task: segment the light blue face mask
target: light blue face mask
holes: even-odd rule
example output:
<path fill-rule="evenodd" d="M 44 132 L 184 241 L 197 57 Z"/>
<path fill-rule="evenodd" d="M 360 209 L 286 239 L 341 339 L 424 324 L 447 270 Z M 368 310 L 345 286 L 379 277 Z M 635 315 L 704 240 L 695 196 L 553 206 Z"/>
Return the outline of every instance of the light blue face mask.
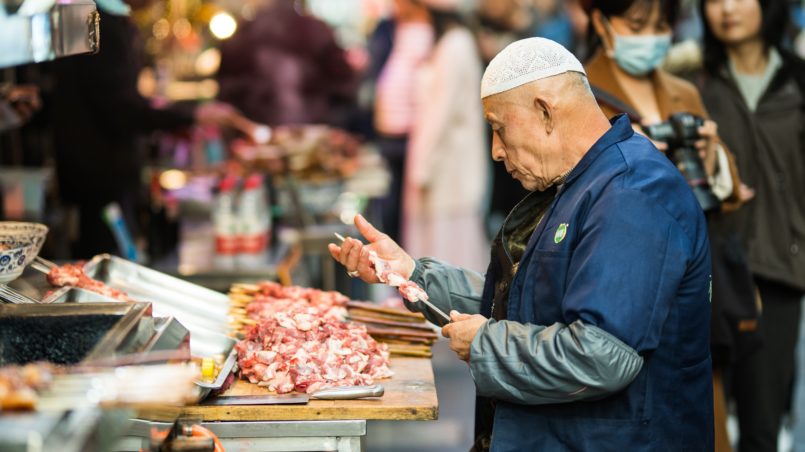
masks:
<path fill-rule="evenodd" d="M 651 72 L 661 64 L 670 49 L 671 43 L 671 34 L 653 35 L 623 36 L 613 33 L 614 37 L 614 49 L 613 58 L 620 68 L 632 75 L 637 76 L 643 76 Z"/>
<path fill-rule="evenodd" d="M 95 0 L 98 7 L 105 12 L 112 15 L 124 16 L 128 16 L 131 10 L 130 6 L 122 0 Z"/>

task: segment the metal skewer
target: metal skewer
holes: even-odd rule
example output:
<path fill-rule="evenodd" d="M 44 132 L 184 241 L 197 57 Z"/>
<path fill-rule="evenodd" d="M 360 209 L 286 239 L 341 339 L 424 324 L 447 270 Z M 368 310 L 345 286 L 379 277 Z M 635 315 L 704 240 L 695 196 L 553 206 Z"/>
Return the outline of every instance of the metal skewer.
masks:
<path fill-rule="evenodd" d="M 451 318 L 440 309 L 427 300 L 415 296 L 415 300 L 408 300 L 414 302 L 420 302 L 424 304 L 434 312 L 439 315 L 449 323 L 451 322 Z M 336 232 L 335 231 L 335 235 L 342 243 L 345 239 L 343 236 Z"/>

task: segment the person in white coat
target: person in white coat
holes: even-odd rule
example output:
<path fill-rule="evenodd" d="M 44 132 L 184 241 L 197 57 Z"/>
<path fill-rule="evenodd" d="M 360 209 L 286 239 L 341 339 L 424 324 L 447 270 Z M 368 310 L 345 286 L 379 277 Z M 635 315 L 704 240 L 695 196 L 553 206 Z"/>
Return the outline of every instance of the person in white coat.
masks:
<path fill-rule="evenodd" d="M 486 150 L 482 106 L 478 97 L 466 94 L 477 90 L 481 77 L 482 66 L 475 39 L 469 29 L 462 24 L 458 11 L 465 2 L 461 0 L 418 0 L 429 9 L 436 32 L 436 43 L 431 56 L 419 70 L 417 82 L 417 115 L 408 145 L 403 194 L 403 241 L 407 250 L 414 256 L 436 256 L 465 267 L 474 268 L 488 261 L 488 241 L 483 226 L 485 199 L 488 190 L 489 162 Z"/>

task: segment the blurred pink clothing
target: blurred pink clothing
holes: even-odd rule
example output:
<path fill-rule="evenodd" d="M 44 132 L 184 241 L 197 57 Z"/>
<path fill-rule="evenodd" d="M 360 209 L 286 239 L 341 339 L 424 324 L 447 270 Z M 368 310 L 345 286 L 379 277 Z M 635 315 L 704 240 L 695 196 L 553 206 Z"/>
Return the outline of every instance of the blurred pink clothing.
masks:
<path fill-rule="evenodd" d="M 409 133 L 415 121 L 415 101 L 414 97 L 416 76 L 418 68 L 431 53 L 433 47 L 434 33 L 433 27 L 429 23 L 419 22 L 403 22 L 396 25 L 394 34 L 393 47 L 389 58 L 378 79 L 376 90 L 375 113 L 375 129 L 380 133 L 387 136 L 401 136 Z"/>
<path fill-rule="evenodd" d="M 481 63 L 473 36 L 464 28 L 452 28 L 438 41 L 432 57 L 419 72 L 417 114 L 407 153 L 403 198 L 404 202 L 403 237 L 404 248 L 414 257 L 431 256 L 459 266 L 481 271 L 485 269 L 489 261 L 488 244 L 483 225 L 485 201 L 488 189 L 489 157 L 485 145 L 483 115 L 480 97 Z"/>

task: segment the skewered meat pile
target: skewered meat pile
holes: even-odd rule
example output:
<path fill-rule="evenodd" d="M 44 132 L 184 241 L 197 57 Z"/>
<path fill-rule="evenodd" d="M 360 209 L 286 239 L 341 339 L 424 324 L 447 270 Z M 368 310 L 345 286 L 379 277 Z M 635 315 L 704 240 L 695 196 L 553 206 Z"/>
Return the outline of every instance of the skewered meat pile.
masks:
<path fill-rule="evenodd" d="M 265 282 L 257 284 L 236 284 L 232 286 L 229 295 L 232 304 L 231 315 L 233 329 L 245 334 L 262 321 L 273 319 L 275 314 L 293 312 L 305 314 L 304 308 L 316 307 L 324 319 L 343 319 L 348 316 L 351 323 L 365 326 L 369 335 L 378 342 L 388 346 L 390 354 L 421 357 L 431 357 L 431 344 L 435 341 L 437 336 L 420 313 L 413 313 L 403 308 L 382 307 L 371 303 L 352 301 L 342 294 L 295 286 L 286 287 L 274 282 Z M 305 315 L 293 321 L 304 329 L 309 320 Z M 280 314 L 280 319 L 289 326 L 291 322 Z"/>
<path fill-rule="evenodd" d="M 365 327 L 345 322 L 332 315 L 333 310 L 323 310 L 311 304 L 303 306 L 304 301 L 297 300 L 298 304 L 270 314 L 265 309 L 261 311 L 262 318 L 235 347 L 238 353 L 238 364 L 242 377 L 278 393 L 286 393 L 294 390 L 311 393 L 326 387 L 372 384 L 375 379 L 391 377 L 387 348 L 386 344 L 379 344 L 369 336 Z"/>
<path fill-rule="evenodd" d="M 325 318 L 344 319 L 347 313 L 346 306 L 349 298 L 335 291 L 324 291 L 296 286 L 283 286 L 277 283 L 269 282 L 259 283 L 259 291 L 250 301 L 246 307 L 246 313 L 250 319 L 259 320 L 271 319 L 277 313 L 296 311 L 309 307 L 315 308 Z"/>
<path fill-rule="evenodd" d="M 110 287 L 99 281 L 87 276 L 84 270 L 83 263 L 67 264 L 59 266 L 54 266 L 47 275 L 48 282 L 53 286 L 62 287 L 66 286 L 77 287 L 97 293 L 104 296 L 116 299 L 120 301 L 129 301 L 128 295 L 121 291 Z"/>

